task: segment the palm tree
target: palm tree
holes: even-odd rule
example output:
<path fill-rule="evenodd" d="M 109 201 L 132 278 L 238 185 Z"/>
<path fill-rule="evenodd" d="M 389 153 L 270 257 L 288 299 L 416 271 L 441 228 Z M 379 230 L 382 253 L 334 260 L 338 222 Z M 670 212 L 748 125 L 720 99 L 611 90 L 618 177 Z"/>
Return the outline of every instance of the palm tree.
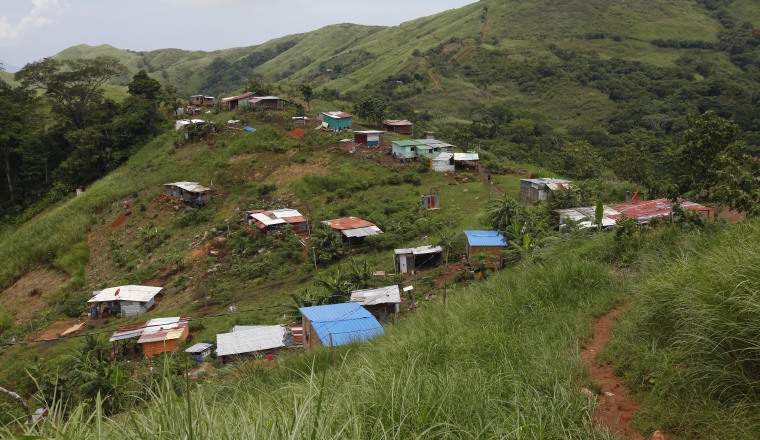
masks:
<path fill-rule="evenodd" d="M 520 214 L 521 208 L 520 204 L 513 198 L 505 194 L 503 199 L 492 202 L 488 207 L 486 213 L 486 220 L 493 229 L 500 231 L 505 231 L 517 219 Z"/>

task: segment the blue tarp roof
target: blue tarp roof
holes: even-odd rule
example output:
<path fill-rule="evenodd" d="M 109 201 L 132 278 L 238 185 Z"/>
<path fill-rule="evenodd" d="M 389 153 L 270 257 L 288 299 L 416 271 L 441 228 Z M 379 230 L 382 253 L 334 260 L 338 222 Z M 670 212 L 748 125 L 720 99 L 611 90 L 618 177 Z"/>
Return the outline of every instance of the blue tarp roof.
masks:
<path fill-rule="evenodd" d="M 334 347 L 354 342 L 362 341 L 384 334 L 382 327 L 375 317 L 370 314 L 365 308 L 356 303 L 344 303 L 338 304 L 298 308 L 300 312 L 309 320 L 317 333 L 324 346 L 329 347 L 331 334 Z"/>
<path fill-rule="evenodd" d="M 254 132 L 257 130 L 254 128 L 249 126 L 245 126 L 244 128 L 243 126 L 243 130 L 246 131 L 250 132 Z"/>
<path fill-rule="evenodd" d="M 502 234 L 497 231 L 477 230 L 465 230 L 464 233 L 470 246 L 502 246 L 506 247 L 507 243 Z"/>

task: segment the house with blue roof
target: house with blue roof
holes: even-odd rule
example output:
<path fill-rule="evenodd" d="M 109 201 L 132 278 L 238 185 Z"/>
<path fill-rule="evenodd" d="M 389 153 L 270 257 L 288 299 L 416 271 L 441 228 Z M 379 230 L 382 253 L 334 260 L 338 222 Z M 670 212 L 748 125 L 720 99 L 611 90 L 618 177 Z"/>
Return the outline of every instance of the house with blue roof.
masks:
<path fill-rule="evenodd" d="M 305 349 L 309 349 L 321 346 L 326 347 L 345 345 L 354 342 L 361 342 L 384 334 L 384 330 L 376 318 L 366 309 L 356 302 L 338 304 L 306 307 L 298 308 L 302 315 L 303 333 L 303 345 Z"/>
<path fill-rule="evenodd" d="M 499 268 L 503 267 L 503 259 L 502 252 L 507 248 L 508 244 L 505 238 L 500 232 L 491 230 L 465 230 L 464 233 L 466 237 L 466 249 L 468 261 L 471 262 L 475 254 L 489 254 L 494 256 L 485 263 L 492 265 Z"/>

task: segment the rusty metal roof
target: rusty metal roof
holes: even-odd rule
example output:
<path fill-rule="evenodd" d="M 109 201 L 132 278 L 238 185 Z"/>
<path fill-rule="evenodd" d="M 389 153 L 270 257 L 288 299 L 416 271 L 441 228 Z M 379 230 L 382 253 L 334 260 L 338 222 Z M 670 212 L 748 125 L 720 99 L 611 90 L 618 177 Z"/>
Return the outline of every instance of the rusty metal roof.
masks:
<path fill-rule="evenodd" d="M 182 182 L 176 182 L 164 184 L 166 186 L 175 186 L 186 191 L 197 193 L 199 193 L 211 191 L 211 189 L 202 185 L 197 182 L 190 182 L 184 181 Z"/>
<path fill-rule="evenodd" d="M 247 92 L 240 95 L 229 97 L 224 98 L 223 97 L 222 102 L 228 102 L 247 98 L 248 97 L 253 96 L 256 94 L 253 92 Z"/>
<path fill-rule="evenodd" d="M 382 122 L 386 125 L 397 126 L 411 126 L 414 124 L 413 123 L 407 120 L 401 120 L 387 119 Z"/>
<path fill-rule="evenodd" d="M 603 217 L 602 226 L 613 226 L 617 220 L 624 215 L 629 218 L 637 219 L 641 223 L 648 223 L 651 219 L 670 216 L 672 212 L 672 203 L 667 199 L 662 198 L 653 200 L 629 202 L 616 204 L 605 205 Z M 592 221 L 595 217 L 595 207 L 591 206 L 589 207 L 583 207 L 555 210 L 561 217 L 566 217 L 575 221 L 580 222 L 579 226 L 583 228 L 592 226 Z M 682 208 L 699 212 L 710 212 L 710 208 L 704 206 L 698 203 L 689 201 L 684 199 L 679 199 Z"/>
<path fill-rule="evenodd" d="M 348 118 L 352 117 L 352 115 L 348 113 L 340 111 L 332 111 L 328 112 L 322 112 L 322 114 L 329 116 L 336 119 Z"/>
<path fill-rule="evenodd" d="M 109 342 L 134 338 L 140 338 L 139 343 L 151 341 L 142 341 L 142 335 L 156 334 L 162 332 L 166 333 L 170 330 L 185 327 L 190 319 L 189 317 L 170 317 L 168 318 L 157 318 L 144 322 L 129 324 L 118 327 L 109 340 Z"/>
<path fill-rule="evenodd" d="M 323 221 L 322 224 L 326 225 L 332 229 L 339 230 L 343 230 L 363 228 L 377 226 L 372 223 L 356 217 L 346 217 L 348 218 L 343 218 Z"/>

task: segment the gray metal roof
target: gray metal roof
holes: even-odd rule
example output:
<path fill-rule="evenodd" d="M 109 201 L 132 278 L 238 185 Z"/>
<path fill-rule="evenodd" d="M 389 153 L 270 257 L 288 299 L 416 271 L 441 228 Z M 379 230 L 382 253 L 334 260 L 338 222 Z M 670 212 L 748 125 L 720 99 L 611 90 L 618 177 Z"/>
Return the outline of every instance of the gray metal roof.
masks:
<path fill-rule="evenodd" d="M 287 345 L 287 327 L 276 325 L 274 326 L 256 326 L 257 328 L 249 330 L 235 331 L 228 333 L 217 334 L 217 349 L 216 351 L 218 356 L 226 356 L 243 354 L 284 347 Z"/>
<path fill-rule="evenodd" d="M 350 302 L 358 303 L 364 306 L 371 305 L 391 303 L 395 304 L 401 302 L 401 299 L 398 285 L 393 285 L 372 289 L 368 289 L 352 291 L 351 294 Z"/>
<path fill-rule="evenodd" d="M 214 346 L 210 343 L 197 343 L 185 349 L 185 352 L 190 353 L 200 353 Z"/>
<path fill-rule="evenodd" d="M 131 301 L 145 303 L 149 302 L 153 298 L 162 290 L 162 287 L 145 286 L 135 285 L 122 286 L 107 288 L 100 291 L 93 292 L 93 297 L 87 303 L 118 301 Z"/>
<path fill-rule="evenodd" d="M 343 235 L 350 238 L 357 237 L 361 237 L 377 235 L 382 233 L 382 231 L 379 227 L 375 226 L 368 226 L 370 227 L 365 227 L 353 229 L 346 229 L 340 231 Z"/>
<path fill-rule="evenodd" d="M 200 193 L 204 192 L 211 191 L 211 189 L 200 184 L 196 182 L 186 182 L 176 182 L 164 184 L 166 186 L 175 186 L 189 192 L 195 192 Z"/>
<path fill-rule="evenodd" d="M 431 246 L 429 245 L 413 248 L 394 249 L 395 254 L 400 255 L 405 254 L 422 255 L 434 253 L 439 253 L 443 250 L 441 246 Z"/>

